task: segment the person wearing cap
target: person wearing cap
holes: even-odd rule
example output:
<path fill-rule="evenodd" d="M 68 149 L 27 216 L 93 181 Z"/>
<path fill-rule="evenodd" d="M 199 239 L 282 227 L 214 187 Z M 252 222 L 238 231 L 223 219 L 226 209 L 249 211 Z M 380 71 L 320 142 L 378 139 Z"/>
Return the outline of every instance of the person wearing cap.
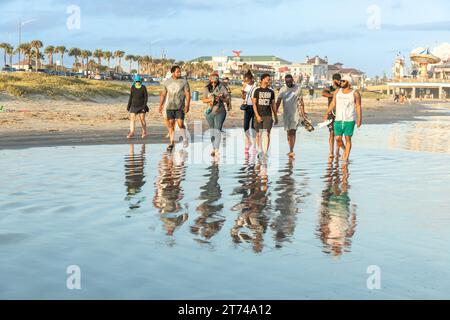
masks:
<path fill-rule="evenodd" d="M 294 149 L 296 138 L 296 132 L 300 117 L 300 115 L 304 118 L 306 118 L 304 107 L 303 95 L 302 91 L 301 86 L 295 83 L 292 75 L 289 74 L 285 76 L 285 85 L 280 89 L 276 105 L 277 114 L 279 109 L 282 101 L 283 103 L 283 118 L 284 128 L 287 133 L 287 138 L 290 150 L 288 155 L 291 159 L 295 157 Z"/>
<path fill-rule="evenodd" d="M 333 100 L 334 92 L 340 88 L 341 74 L 337 73 L 333 75 L 332 79 L 332 83 L 330 87 L 329 88 L 325 88 L 322 92 L 322 96 L 328 98 L 328 107 L 329 107 Z M 332 121 L 328 124 L 329 134 L 329 159 L 333 159 L 334 157 L 334 147 L 335 143 L 334 128 L 335 114 L 333 109 L 328 115 L 327 121 L 328 120 Z M 337 150 L 337 153 L 339 153 L 339 150 Z"/>
<path fill-rule="evenodd" d="M 327 120 L 330 112 L 336 107 L 336 118 L 334 124 L 334 133 L 336 138 L 337 148 L 337 156 L 339 156 L 340 147 L 345 150 L 341 160 L 348 162 L 348 161 L 352 147 L 352 143 L 351 139 L 353 135 L 355 125 L 359 128 L 362 122 L 362 118 L 361 97 L 360 93 L 352 88 L 352 79 L 348 74 L 342 77 L 340 84 L 340 89 L 335 91 L 332 101 L 324 116 L 324 120 Z M 345 142 L 344 144 L 343 137 L 345 137 Z"/>
<path fill-rule="evenodd" d="M 130 131 L 126 138 L 130 139 L 134 136 L 135 132 L 135 122 L 138 116 L 141 123 L 142 129 L 142 135 L 141 133 L 142 140 L 148 136 L 147 132 L 145 116 L 149 109 L 147 105 L 148 101 L 148 95 L 146 87 L 142 84 L 142 80 L 140 76 L 136 75 L 134 79 L 133 85 L 131 86 L 131 90 L 127 107 L 127 111 L 129 112 L 130 116 Z"/>
<path fill-rule="evenodd" d="M 229 94 L 225 86 L 220 83 L 218 74 L 214 72 L 210 76 L 209 83 L 204 89 L 202 102 L 208 104 L 208 107 L 205 114 L 211 133 L 211 141 L 213 145 L 213 149 L 211 156 L 218 156 L 221 139 L 221 134 L 224 122 L 226 118 L 227 112 L 225 105 L 229 100 Z"/>
<path fill-rule="evenodd" d="M 170 79 L 166 80 L 163 84 L 163 90 L 160 97 L 160 104 L 159 111 L 161 115 L 165 106 L 166 110 L 166 115 L 167 117 L 166 124 L 168 128 L 170 141 L 166 151 L 172 151 L 175 145 L 175 125 L 177 124 L 181 131 L 184 143 L 184 147 L 188 147 L 188 141 L 186 135 L 186 130 L 184 122 L 185 116 L 189 111 L 191 98 L 189 82 L 181 77 L 181 68 L 178 66 L 173 66 L 170 71 L 172 75 Z"/>

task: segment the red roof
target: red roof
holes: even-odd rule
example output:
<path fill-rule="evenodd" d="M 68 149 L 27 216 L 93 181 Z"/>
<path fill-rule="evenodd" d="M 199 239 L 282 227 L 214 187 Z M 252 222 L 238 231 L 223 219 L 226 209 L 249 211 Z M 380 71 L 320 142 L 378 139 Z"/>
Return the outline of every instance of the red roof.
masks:
<path fill-rule="evenodd" d="M 365 74 L 361 71 L 353 68 L 343 68 L 338 71 L 342 74 L 351 74 L 360 75 Z"/>

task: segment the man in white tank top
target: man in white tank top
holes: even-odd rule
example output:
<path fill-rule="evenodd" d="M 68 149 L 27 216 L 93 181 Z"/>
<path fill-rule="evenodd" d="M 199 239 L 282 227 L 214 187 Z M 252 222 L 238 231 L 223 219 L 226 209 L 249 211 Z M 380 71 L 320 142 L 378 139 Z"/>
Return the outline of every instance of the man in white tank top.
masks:
<path fill-rule="evenodd" d="M 325 122 L 328 118 L 328 114 L 336 107 L 336 117 L 334 125 L 334 130 L 336 138 L 337 148 L 337 157 L 339 157 L 339 153 L 341 148 L 345 151 L 341 159 L 346 162 L 348 161 L 352 145 L 351 137 L 353 136 L 355 124 L 359 128 L 361 125 L 362 119 L 361 96 L 359 92 L 351 88 L 352 78 L 347 75 L 342 77 L 341 84 L 341 88 L 334 93 L 333 99 L 324 117 Z M 345 142 L 344 144 L 343 137 L 345 137 Z"/>

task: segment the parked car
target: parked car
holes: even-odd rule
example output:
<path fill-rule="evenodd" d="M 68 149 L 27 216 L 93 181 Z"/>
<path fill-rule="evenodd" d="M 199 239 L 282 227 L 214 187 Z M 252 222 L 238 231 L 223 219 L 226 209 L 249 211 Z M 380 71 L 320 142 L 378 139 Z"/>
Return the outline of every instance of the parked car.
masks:
<path fill-rule="evenodd" d="M 7 73 L 11 72 L 15 72 L 16 70 L 14 68 L 7 66 L 1 69 L 1 72 L 6 72 L 4 73 L 9 72 Z"/>

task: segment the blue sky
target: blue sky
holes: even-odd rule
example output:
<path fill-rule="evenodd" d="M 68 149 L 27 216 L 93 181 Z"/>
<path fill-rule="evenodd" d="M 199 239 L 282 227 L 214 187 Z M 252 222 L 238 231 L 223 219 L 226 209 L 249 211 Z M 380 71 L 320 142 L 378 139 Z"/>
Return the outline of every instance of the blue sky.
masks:
<path fill-rule="evenodd" d="M 424 46 L 434 46 L 439 43 L 450 42 L 450 2 L 442 0 L 427 0 L 427 7 L 423 6 L 424 1 L 412 0 L 358 0 L 325 1 L 281 0 L 277 1 L 255 0 L 238 1 L 174 0 L 157 1 L 111 0 L 0 0 L 0 42 L 18 43 L 18 21 L 34 20 L 23 28 L 23 41 L 39 39 L 48 44 L 87 49 L 123 50 L 128 53 L 160 55 L 163 47 L 168 56 L 180 60 L 188 60 L 203 55 L 231 54 L 231 50 L 243 50 L 243 55 L 272 54 L 294 62 L 302 62 L 307 55 L 328 56 L 331 62 L 342 62 L 345 66 L 359 68 L 371 76 L 390 73 L 392 62 L 399 50 L 406 55 L 414 48 Z M 67 8 L 72 5 L 78 6 L 80 10 L 80 29 L 68 29 L 67 24 L 68 17 Z"/>

